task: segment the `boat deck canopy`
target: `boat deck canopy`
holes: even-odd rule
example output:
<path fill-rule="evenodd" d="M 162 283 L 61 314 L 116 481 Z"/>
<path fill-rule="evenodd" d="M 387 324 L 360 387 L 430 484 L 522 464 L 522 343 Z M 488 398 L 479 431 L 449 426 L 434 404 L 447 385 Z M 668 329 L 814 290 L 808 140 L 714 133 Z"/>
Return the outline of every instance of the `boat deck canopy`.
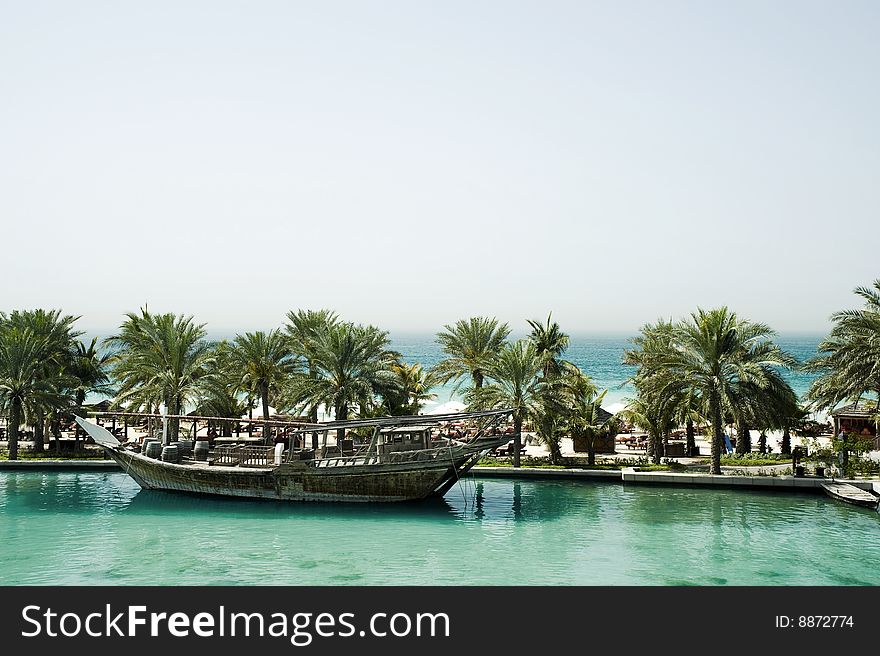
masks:
<path fill-rule="evenodd" d="M 447 422 L 486 418 L 494 418 L 498 419 L 513 412 L 512 408 L 499 410 L 472 412 L 462 412 L 432 415 L 395 416 L 339 421 L 333 421 L 298 429 L 294 434 L 328 430 L 351 429 L 363 427 L 396 428 L 401 427 L 409 427 L 410 432 L 415 427 L 423 429 Z"/>

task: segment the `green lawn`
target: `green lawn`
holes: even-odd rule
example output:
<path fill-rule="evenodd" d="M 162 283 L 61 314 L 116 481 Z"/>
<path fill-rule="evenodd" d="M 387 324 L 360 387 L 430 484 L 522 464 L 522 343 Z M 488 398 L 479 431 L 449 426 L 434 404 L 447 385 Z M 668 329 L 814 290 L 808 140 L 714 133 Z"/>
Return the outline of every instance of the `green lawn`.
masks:
<path fill-rule="evenodd" d="M 566 468 L 592 470 L 619 470 L 626 467 L 637 467 L 642 471 L 683 471 L 685 467 L 676 463 L 667 463 L 656 465 L 648 463 L 643 459 L 623 459 L 615 461 L 606 460 L 600 461 L 593 465 L 587 465 L 584 459 L 573 459 L 574 463 L 568 459 L 566 465 L 551 465 L 546 458 L 529 458 L 523 457 L 520 466 L 530 468 L 561 469 Z M 512 459 L 506 458 L 500 458 L 486 457 L 478 462 L 478 466 L 505 467 L 513 467 Z"/>
<path fill-rule="evenodd" d="M 784 464 L 791 465 L 791 455 L 748 453 L 743 455 L 731 454 L 722 456 L 721 461 L 721 466 L 742 467 L 763 466 L 780 465 Z"/>

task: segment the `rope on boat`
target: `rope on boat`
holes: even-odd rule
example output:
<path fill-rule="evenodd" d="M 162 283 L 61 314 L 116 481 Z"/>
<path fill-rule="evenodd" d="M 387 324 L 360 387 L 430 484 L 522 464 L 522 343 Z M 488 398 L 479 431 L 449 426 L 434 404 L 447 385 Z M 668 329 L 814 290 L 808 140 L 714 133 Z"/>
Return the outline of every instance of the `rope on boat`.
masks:
<path fill-rule="evenodd" d="M 448 445 L 450 456 L 451 465 L 455 474 L 460 491 L 462 494 L 465 507 L 467 507 L 467 500 L 465 492 L 461 486 L 461 480 L 458 474 L 458 469 L 456 465 L 452 450 L 452 446 L 451 441 Z"/>
<path fill-rule="evenodd" d="M 452 443 L 461 446 L 468 446 L 468 443 L 459 441 L 452 438 L 446 438 L 450 453 L 450 457 L 459 488 L 462 494 L 464 503 L 466 509 L 468 506 L 468 490 L 472 490 L 471 496 L 475 502 L 476 496 L 476 485 L 474 476 L 470 467 L 469 469 L 469 476 L 466 476 L 464 486 L 462 486 L 462 480 L 458 473 L 458 469 L 455 465 L 452 452 Z M 472 442 L 486 435 L 490 427 L 497 425 L 502 417 L 506 416 L 506 412 L 487 413 L 483 415 L 486 419 L 484 425 L 478 428 L 475 435 L 470 441 Z M 477 461 L 478 461 L 489 451 L 487 450 L 474 455 Z M 470 487 L 467 485 L 470 480 Z"/>

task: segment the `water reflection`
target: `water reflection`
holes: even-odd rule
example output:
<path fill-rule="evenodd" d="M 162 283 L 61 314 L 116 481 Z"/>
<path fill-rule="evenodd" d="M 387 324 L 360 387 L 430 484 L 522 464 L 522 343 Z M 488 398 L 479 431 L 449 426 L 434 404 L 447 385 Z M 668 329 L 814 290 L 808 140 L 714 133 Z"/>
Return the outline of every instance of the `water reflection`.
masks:
<path fill-rule="evenodd" d="M 8 472 L 0 476 L 0 506 L 6 507 L 14 503 L 17 509 L 35 513 L 44 512 L 83 514 L 98 511 L 112 511 L 126 504 L 140 488 L 134 481 L 120 473 L 96 472 L 63 473 L 45 472 Z"/>
<path fill-rule="evenodd" d="M 420 502 L 386 503 L 283 502 L 272 500 L 257 500 L 202 496 L 193 494 L 144 490 L 139 490 L 124 507 L 123 512 L 147 515 L 166 515 L 187 514 L 237 516 L 245 515 L 251 518 L 264 517 L 268 518 L 287 517 L 295 518 L 386 519 L 422 518 L 432 520 L 457 519 L 460 513 L 443 498 L 433 497 Z"/>
<path fill-rule="evenodd" d="M 19 511 L 81 514 L 117 512 L 157 516 L 187 514 L 263 517 L 321 517 L 393 519 L 417 518 L 448 521 L 551 521 L 573 513 L 594 519 L 603 504 L 596 485 L 586 484 L 575 487 L 555 481 L 525 482 L 469 479 L 442 498 L 433 497 L 422 501 L 399 503 L 280 502 L 272 500 L 240 499 L 141 489 L 131 478 L 119 472 L 46 473 L 27 472 L 9 472 L 0 477 L 0 507 L 6 507 L 13 499 Z"/>
<path fill-rule="evenodd" d="M 601 485 L 588 483 L 574 485 L 557 481 L 512 481 L 488 479 L 475 481 L 473 494 L 467 499 L 451 492 L 445 497 L 449 503 L 463 519 L 471 519 L 477 521 L 494 521 L 534 522 L 553 521 L 572 515 L 577 515 L 585 519 L 595 519 L 601 511 L 603 497 Z"/>
<path fill-rule="evenodd" d="M 518 482 L 514 482 L 513 487 L 513 501 L 512 506 L 513 516 L 515 520 L 521 520 L 523 516 L 522 513 L 522 485 Z"/>
<path fill-rule="evenodd" d="M 270 500 L 255 500 L 205 496 L 150 490 L 139 490 L 125 505 L 124 512 L 148 514 L 189 513 L 275 517 L 327 517 L 350 518 L 450 520 L 483 522 L 496 520 L 531 521 L 549 521 L 573 513 L 595 517 L 600 503 L 599 495 L 589 485 L 583 488 L 575 504 L 556 483 L 541 484 L 514 482 L 475 482 L 470 495 L 452 491 L 442 498 L 433 497 L 420 501 L 397 503 L 281 502 Z"/>

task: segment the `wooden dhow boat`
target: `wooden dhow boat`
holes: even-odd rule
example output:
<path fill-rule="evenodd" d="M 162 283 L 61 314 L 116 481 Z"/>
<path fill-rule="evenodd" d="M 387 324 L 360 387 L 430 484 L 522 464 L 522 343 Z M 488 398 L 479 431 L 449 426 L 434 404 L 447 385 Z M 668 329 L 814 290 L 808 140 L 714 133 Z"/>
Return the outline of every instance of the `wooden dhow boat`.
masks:
<path fill-rule="evenodd" d="M 877 508 L 880 501 L 877 496 L 867 491 L 850 484 L 832 481 L 821 484 L 826 494 L 833 499 L 854 505 L 871 508 Z"/>
<path fill-rule="evenodd" d="M 309 424 L 288 421 L 285 431 L 286 441 L 270 445 L 234 444 L 216 447 L 200 458 L 185 457 L 173 462 L 138 452 L 139 446 L 121 443 L 112 433 L 96 423 L 77 416 L 78 425 L 144 489 L 211 495 L 291 501 L 376 502 L 412 501 L 445 494 L 488 451 L 508 442 L 512 434 L 498 434 L 497 425 L 512 413 L 511 409 L 495 411 L 377 418 Z M 432 431 L 448 422 L 471 422 L 476 433 L 469 438 L 435 437 Z M 344 438 L 350 431 L 371 437 L 363 444 L 355 447 L 354 440 Z M 327 447 L 327 435 L 332 432 L 339 436 L 339 447 Z M 324 447 L 303 448 L 310 436 L 314 447 L 322 433 Z"/>

